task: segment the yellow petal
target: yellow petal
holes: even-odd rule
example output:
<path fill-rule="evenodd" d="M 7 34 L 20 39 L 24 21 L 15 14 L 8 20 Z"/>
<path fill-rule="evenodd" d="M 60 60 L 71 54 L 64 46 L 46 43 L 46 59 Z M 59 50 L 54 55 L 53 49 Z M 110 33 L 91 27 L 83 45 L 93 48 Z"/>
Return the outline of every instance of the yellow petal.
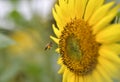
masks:
<path fill-rule="evenodd" d="M 68 82 L 79 82 L 76 80 L 75 73 L 74 75 L 71 71 L 68 75 L 69 75 L 67 81 Z"/>
<path fill-rule="evenodd" d="M 62 23 L 63 23 L 63 26 L 67 25 L 65 24 L 67 23 L 71 20 L 70 19 L 67 9 L 65 12 L 62 8 L 62 7 L 57 4 L 55 4 L 55 6 L 56 12 L 59 17 L 60 18 Z M 63 4 L 63 6 L 64 6 L 64 5 Z"/>
<path fill-rule="evenodd" d="M 102 43 L 109 43 L 116 42 L 120 41 L 120 24 L 115 24 L 111 25 L 105 28 L 104 30 L 100 31 L 101 32 L 97 34 L 96 37 L 96 41 Z"/>
<path fill-rule="evenodd" d="M 91 74 L 86 75 L 84 77 L 84 81 L 87 82 L 93 82 L 94 80 Z"/>
<path fill-rule="evenodd" d="M 116 63 L 111 62 L 104 58 L 100 56 L 99 55 L 98 62 L 102 68 L 106 71 L 106 73 L 112 77 L 113 78 L 119 78 L 117 77 L 119 74 L 119 69 L 118 65 L 114 64 Z"/>
<path fill-rule="evenodd" d="M 52 36 L 49 37 L 56 43 L 59 44 L 59 39 Z"/>
<path fill-rule="evenodd" d="M 65 69 L 65 68 L 62 64 L 62 66 L 58 72 L 59 74 L 63 74 Z"/>
<path fill-rule="evenodd" d="M 78 75 L 73 75 L 75 76 L 75 80 L 76 82 L 80 82 L 80 81 L 83 82 L 80 80 L 79 79 L 79 77 L 82 77 Z M 74 81 L 73 80 L 73 82 L 74 82 Z"/>
<path fill-rule="evenodd" d="M 54 9 L 54 7 L 52 10 L 53 16 L 56 21 L 56 23 L 59 29 L 63 29 L 64 25 L 64 22 L 62 20 L 57 14 Z"/>
<path fill-rule="evenodd" d="M 94 12 L 92 16 L 89 21 L 89 24 L 92 25 L 96 23 L 104 17 L 112 6 L 114 5 L 114 2 L 111 2 L 107 4 L 102 6 Z M 93 4 L 94 4 L 94 3 L 93 2 Z"/>
<path fill-rule="evenodd" d="M 57 0 L 59 1 L 59 5 L 62 7 L 66 6 L 68 4 L 67 1 L 68 0 Z"/>
<path fill-rule="evenodd" d="M 57 62 L 58 64 L 63 65 L 63 62 L 61 57 L 60 57 Z"/>
<path fill-rule="evenodd" d="M 77 82 L 84 82 L 84 80 L 83 76 L 79 76 L 78 80 L 79 78 L 79 81 Z"/>
<path fill-rule="evenodd" d="M 106 44 L 102 45 L 103 48 L 109 50 L 110 51 L 114 51 L 115 54 L 118 55 L 120 54 L 120 44 L 114 43 L 112 44 Z"/>
<path fill-rule="evenodd" d="M 82 18 L 85 10 L 86 5 L 88 0 L 76 0 L 75 3 L 75 12 L 76 18 Z"/>
<path fill-rule="evenodd" d="M 103 4 L 104 0 L 88 0 L 88 2 L 85 13 L 84 18 L 86 22 L 96 10 L 97 9 Z"/>
<path fill-rule="evenodd" d="M 55 51 L 58 53 L 60 53 L 60 49 L 58 47 Z"/>
<path fill-rule="evenodd" d="M 53 29 L 54 32 L 58 38 L 60 37 L 61 33 L 55 26 L 54 24 L 52 25 Z"/>
<path fill-rule="evenodd" d="M 66 68 L 63 75 L 63 82 L 67 82 L 67 79 L 69 75 L 69 72 Z"/>
<path fill-rule="evenodd" d="M 117 54 L 114 53 L 114 51 L 110 51 L 108 50 L 103 46 L 101 46 L 99 52 L 100 56 L 101 56 L 119 65 L 120 65 L 120 59 Z"/>
<path fill-rule="evenodd" d="M 96 68 L 101 75 L 102 78 L 104 78 L 104 82 L 113 82 L 111 78 L 106 72 L 104 69 L 103 70 L 99 64 L 97 67 L 98 68 Z"/>
<path fill-rule="evenodd" d="M 56 12 L 63 21 L 65 21 L 62 19 L 66 19 L 64 17 L 65 12 L 64 14 L 61 8 L 58 4 L 55 4 L 55 8 Z M 66 11 L 66 13 L 67 13 L 67 12 Z"/>
<path fill-rule="evenodd" d="M 97 24 L 94 25 L 96 26 L 93 26 L 93 34 L 95 34 L 105 28 L 105 26 L 107 26 L 113 19 L 116 15 L 119 8 L 119 6 L 114 7 L 109 13 L 107 13 L 109 14 L 104 17 L 103 16 L 103 20 L 102 18 Z"/>
<path fill-rule="evenodd" d="M 94 71 L 92 73 L 92 77 L 94 78 L 94 82 L 104 82 L 103 79 L 96 69 L 94 69 Z"/>
<path fill-rule="evenodd" d="M 69 12 L 69 15 L 71 19 L 75 18 L 75 0 L 68 0 L 68 8 L 69 9 L 65 10 Z"/>
<path fill-rule="evenodd" d="M 66 22 L 69 22 L 71 20 L 69 14 L 70 14 L 68 10 L 69 6 L 68 8 L 68 4 L 67 0 L 59 0 L 59 3 L 60 9 L 62 12 L 64 18 Z"/>

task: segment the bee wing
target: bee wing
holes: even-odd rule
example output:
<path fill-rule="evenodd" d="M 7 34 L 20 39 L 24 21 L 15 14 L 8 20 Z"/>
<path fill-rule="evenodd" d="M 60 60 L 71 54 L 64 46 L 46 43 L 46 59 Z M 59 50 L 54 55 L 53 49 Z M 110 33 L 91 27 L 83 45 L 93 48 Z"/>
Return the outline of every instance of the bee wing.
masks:
<path fill-rule="evenodd" d="M 48 49 L 48 46 L 47 46 L 43 49 L 46 50 Z"/>
<path fill-rule="evenodd" d="M 47 46 L 44 50 L 46 51 L 47 50 Z"/>

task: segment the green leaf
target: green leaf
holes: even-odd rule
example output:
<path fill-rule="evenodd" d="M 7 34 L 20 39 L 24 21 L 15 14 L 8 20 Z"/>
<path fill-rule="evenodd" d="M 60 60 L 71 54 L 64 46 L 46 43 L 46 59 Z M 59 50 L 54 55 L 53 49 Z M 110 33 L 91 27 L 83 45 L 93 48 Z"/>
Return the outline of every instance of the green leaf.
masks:
<path fill-rule="evenodd" d="M 11 79 L 18 73 L 20 69 L 20 65 L 18 61 L 14 62 L 14 63 L 9 65 L 7 69 L 6 67 L 5 69 L 0 75 L 0 82 L 7 82 Z"/>
<path fill-rule="evenodd" d="M 14 41 L 8 37 L 2 34 L 0 34 L 0 48 L 4 48 L 11 45 L 15 43 L 15 41 Z"/>
<path fill-rule="evenodd" d="M 26 69 L 25 69 L 29 74 L 30 75 L 38 76 L 41 72 L 41 70 L 40 66 L 39 66 L 35 64 L 27 64 L 26 67 Z"/>
<path fill-rule="evenodd" d="M 11 0 L 9 1 L 13 4 L 16 4 L 20 1 L 18 0 Z"/>
<path fill-rule="evenodd" d="M 8 15 L 8 18 L 14 22 L 15 24 L 23 26 L 27 24 L 27 20 L 25 19 L 21 13 L 16 10 L 11 11 Z"/>

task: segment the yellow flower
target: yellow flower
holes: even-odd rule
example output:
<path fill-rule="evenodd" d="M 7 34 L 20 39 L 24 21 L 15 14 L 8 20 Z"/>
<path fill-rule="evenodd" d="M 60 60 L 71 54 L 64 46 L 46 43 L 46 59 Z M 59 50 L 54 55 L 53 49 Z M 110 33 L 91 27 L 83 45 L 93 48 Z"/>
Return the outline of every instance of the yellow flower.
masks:
<path fill-rule="evenodd" d="M 55 4 L 55 8 L 53 8 L 53 15 L 56 22 L 56 25 L 53 24 L 53 30 L 57 37 L 49 36 L 58 44 L 58 48 L 56 50 L 60 55 L 58 62 L 61 66 L 60 70 L 59 71 L 60 74 L 63 74 L 63 82 L 113 82 L 114 79 L 118 79 L 120 71 L 120 60 L 118 56 L 120 53 L 120 44 L 116 43 L 120 41 L 120 24 L 111 24 L 111 22 L 116 15 L 118 10 L 120 6 L 119 5 L 115 6 L 115 2 L 110 2 L 106 4 L 103 4 L 105 0 L 59 0 L 59 4 Z"/>
<path fill-rule="evenodd" d="M 11 36 L 11 37 L 14 41 L 15 40 L 16 43 L 13 45 L 9 47 L 9 51 L 12 52 L 16 54 L 21 53 L 25 53 L 26 51 L 30 51 L 34 49 L 35 47 L 35 41 L 34 41 L 32 36 L 28 33 L 24 31 L 18 31 L 14 32 Z"/>

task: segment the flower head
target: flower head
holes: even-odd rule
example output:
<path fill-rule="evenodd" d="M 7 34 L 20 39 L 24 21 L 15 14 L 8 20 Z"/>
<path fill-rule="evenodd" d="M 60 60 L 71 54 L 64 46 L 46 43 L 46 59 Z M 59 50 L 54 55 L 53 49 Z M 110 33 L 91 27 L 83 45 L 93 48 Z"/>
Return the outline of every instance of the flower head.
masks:
<path fill-rule="evenodd" d="M 9 47 L 9 51 L 16 54 L 21 53 L 26 53 L 24 52 L 29 51 L 33 50 L 34 47 L 35 49 L 35 45 L 36 45 L 34 40 L 33 40 L 31 35 L 33 34 L 29 35 L 31 34 L 28 33 L 24 31 L 18 31 L 14 32 L 14 33 L 10 35 L 13 40 L 15 40 L 16 43 L 13 45 Z"/>
<path fill-rule="evenodd" d="M 119 76 L 120 60 L 118 56 L 119 53 L 120 55 L 120 44 L 116 43 L 120 41 L 120 24 L 112 24 L 110 23 L 116 15 L 120 5 L 114 6 L 115 2 L 106 3 L 108 4 L 103 4 L 105 0 L 59 0 L 59 4 L 55 4 L 55 8 L 53 8 L 53 15 L 55 19 L 57 27 L 53 24 L 53 30 L 57 37 L 49 36 L 58 44 L 58 48 L 56 50 L 60 55 L 58 62 L 61 66 L 61 70 L 60 68 L 59 73 L 63 74 L 63 82 L 106 82 L 113 82 L 113 79 L 118 79 L 117 76 Z"/>

